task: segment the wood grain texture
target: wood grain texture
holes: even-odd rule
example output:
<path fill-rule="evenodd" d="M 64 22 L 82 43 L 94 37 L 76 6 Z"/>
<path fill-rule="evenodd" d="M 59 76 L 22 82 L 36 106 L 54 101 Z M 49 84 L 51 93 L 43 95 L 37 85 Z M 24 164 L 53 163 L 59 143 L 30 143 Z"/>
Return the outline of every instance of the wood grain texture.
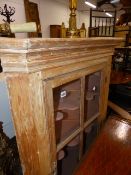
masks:
<path fill-rule="evenodd" d="M 123 71 L 118 71 L 112 70 L 111 73 L 111 77 L 110 84 L 119 84 L 126 83 L 131 81 L 131 74 L 129 73 L 125 73 L 124 71 L 122 72 Z"/>
<path fill-rule="evenodd" d="M 5 80 L 5 76 L 4 73 L 0 73 L 0 81 Z"/>
<path fill-rule="evenodd" d="M 101 116 L 99 118 L 101 121 L 104 120 L 105 116 L 106 116 L 107 106 L 108 97 L 109 87 L 110 78 L 111 68 L 111 63 L 112 57 L 110 56 L 111 57 L 107 57 L 107 61 L 105 66 L 103 70 L 102 69 L 102 74 L 103 78 L 101 83 L 101 87 L 100 94 L 101 92 L 100 105 L 100 110 Z"/>
<path fill-rule="evenodd" d="M 79 39 L 18 39 L 0 38 L 0 56 L 4 73 L 8 87 L 13 120 L 15 128 L 18 146 L 24 175 L 54 175 L 56 172 L 57 158 L 56 158 L 58 150 L 59 151 L 79 134 L 80 136 L 80 158 L 82 151 L 82 142 L 83 138 L 82 135 L 85 125 L 87 126 L 92 120 L 96 119 L 96 117 L 84 124 L 84 92 L 85 77 L 95 72 L 100 71 L 102 75 L 100 91 L 100 108 L 98 116 L 100 122 L 105 119 L 110 75 L 111 63 L 111 57 L 113 53 L 113 49 L 121 44 L 122 40 L 121 38 L 101 38 Z M 56 145 L 55 132 L 55 128 L 53 100 L 53 88 L 60 86 L 76 79 L 82 79 L 81 89 L 80 110 L 80 127 L 76 130 L 66 139 L 60 144 Z"/>
<path fill-rule="evenodd" d="M 74 175 L 124 175 L 130 175 L 131 173 L 131 145 L 131 123 L 129 123 L 118 118 L 110 118 L 103 129 L 90 150 L 84 158 L 80 164 Z"/>
<path fill-rule="evenodd" d="M 43 103 L 44 100 L 42 95 L 40 94 L 43 94 L 43 85 L 41 81 L 39 73 L 37 73 L 30 75 L 25 74 L 19 75 L 21 74 L 16 74 L 13 76 L 8 76 L 7 80 L 10 96 L 11 107 L 12 111 L 12 115 L 15 127 L 17 140 L 18 145 L 21 158 L 21 161 L 24 175 L 37 174 L 48 174 L 50 169 L 51 172 L 51 168 L 49 167 L 50 163 L 49 156 L 50 150 L 48 130 L 46 123 L 47 123 L 45 115 L 45 111 Z M 49 144 L 45 146 L 45 142 Z"/>
<path fill-rule="evenodd" d="M 108 101 L 108 106 L 118 114 L 123 118 L 131 121 L 131 114 L 129 113 L 125 110 L 119 106 L 110 101 Z"/>
<path fill-rule="evenodd" d="M 4 72 L 19 72 L 17 71 L 24 72 L 32 72 L 43 69 L 61 66 L 64 64 L 69 65 L 73 62 L 82 62 L 81 57 L 86 60 L 88 59 L 91 60 L 98 59 L 98 57 L 103 55 L 103 57 L 108 55 L 112 53 L 114 47 L 119 46 L 122 40 L 120 37 L 119 39 L 109 38 L 108 41 L 104 38 L 79 39 L 40 39 L 34 38 L 36 39 L 4 39 L 4 45 L 3 46 L 3 41 L 1 38 L 0 41 L 0 52 L 2 53 L 1 58 Z M 13 57 L 10 60 L 9 57 Z"/>

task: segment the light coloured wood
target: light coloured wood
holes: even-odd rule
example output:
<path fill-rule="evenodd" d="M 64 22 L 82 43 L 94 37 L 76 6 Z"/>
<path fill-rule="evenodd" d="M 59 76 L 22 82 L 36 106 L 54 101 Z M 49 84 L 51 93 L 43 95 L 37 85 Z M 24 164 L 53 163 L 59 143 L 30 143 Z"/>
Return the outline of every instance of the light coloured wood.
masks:
<path fill-rule="evenodd" d="M 99 118 L 100 120 L 104 120 L 106 114 L 107 108 L 108 95 L 109 89 L 110 76 L 111 70 L 111 63 L 112 57 L 110 56 L 111 57 L 107 57 L 107 61 L 105 66 L 103 70 L 102 69 L 102 73 L 103 79 L 102 80 L 100 94 L 101 92 L 100 105 L 100 114 L 101 114 Z"/>
<path fill-rule="evenodd" d="M 85 126 L 87 126 L 97 118 L 95 116 L 84 124 L 84 101 L 85 91 L 84 87 L 85 83 L 85 76 L 93 73 L 99 71 L 103 74 L 101 76 L 100 105 L 99 114 L 96 114 L 100 123 L 105 119 L 106 113 L 109 84 L 111 64 L 111 57 L 114 47 L 119 47 L 122 41 L 122 38 L 101 38 L 79 39 L 18 39 L 0 38 L 0 56 L 4 73 L 5 74 L 8 87 L 13 120 L 15 128 L 18 146 L 24 175 L 53 175 L 56 173 L 57 157 L 57 153 L 61 150 L 72 140 L 80 134 L 80 150 L 79 154 L 81 158 L 83 137 L 82 134 Z M 64 84 L 81 78 L 82 82 L 81 86 L 80 115 L 80 126 L 75 130 L 65 139 L 60 144 L 56 145 L 54 105 L 53 96 L 53 89 Z"/>
<path fill-rule="evenodd" d="M 91 74 L 94 72 L 96 72 L 103 69 L 106 65 L 105 63 L 107 59 L 104 58 L 104 59 L 92 61 L 86 61 L 85 63 L 85 61 L 81 63 L 82 62 L 75 64 L 74 64 L 70 67 L 70 66 L 62 68 L 65 69 L 64 72 L 64 74 L 62 71 L 61 73 L 63 73 L 61 76 L 60 73 L 60 71 L 59 73 L 59 74 L 56 75 L 58 76 L 53 77 L 53 81 L 52 79 L 51 82 L 49 78 L 48 82 L 49 80 L 50 82 L 51 83 L 53 88 L 61 85 L 62 84 L 66 83 L 70 81 L 74 81 L 73 80 L 81 78 L 83 76 Z M 56 74 L 56 69 L 53 69 L 54 74 Z M 67 74 L 66 75 L 68 76 L 63 76 L 66 74 L 65 73 L 67 73 Z M 61 67 L 60 66 L 60 70 L 58 70 L 61 71 Z M 72 72 L 71 70 L 74 70 Z M 71 72 L 67 72 L 67 71 L 69 71 Z M 50 74 L 47 75 L 50 76 Z M 74 73 L 75 71 L 75 75 Z M 92 69 L 89 69 L 90 68 Z M 44 75 L 43 76 L 44 78 Z"/>
<path fill-rule="evenodd" d="M 46 159 L 50 160 L 50 166 L 51 172 L 52 174 L 56 172 L 57 160 L 57 153 L 56 155 L 57 150 L 56 146 L 55 129 L 55 122 L 53 106 L 53 93 L 49 82 L 48 85 L 44 80 L 43 82 L 43 87 L 44 93 L 43 91 L 44 99 L 44 103 L 47 105 L 44 105 L 45 109 L 45 113 L 47 121 L 47 123 L 42 123 L 46 125 L 45 127 L 47 131 L 47 133 L 46 133 L 49 137 L 49 142 L 45 142 L 44 145 L 50 148 L 50 150 L 49 154 L 50 154 L 49 158 Z M 44 163 L 46 163 L 45 160 Z M 41 94 L 42 96 L 42 93 Z"/>
<path fill-rule="evenodd" d="M 69 136 L 69 137 L 59 144 L 58 143 L 57 150 L 58 151 L 59 151 L 66 145 L 71 141 L 74 139 L 72 138 L 76 138 L 74 137 L 78 136 L 79 132 L 80 134 L 81 129 L 77 129 L 74 133 Z"/>
<path fill-rule="evenodd" d="M 81 130 L 83 130 L 84 124 L 84 119 L 86 119 L 82 116 L 84 116 L 84 110 L 85 96 L 85 77 L 82 77 L 81 80 L 81 92 L 80 107 L 80 126 Z M 83 138 L 83 134 L 81 131 L 80 136 L 80 146 L 79 159 L 81 159 L 83 154 L 83 141 L 84 143 Z"/>
<path fill-rule="evenodd" d="M 120 44 L 122 40 L 121 38 L 116 39 L 112 38 L 109 38 L 107 43 L 105 38 L 78 39 L 45 39 L 37 39 L 39 38 L 31 39 L 11 39 L 8 38 L 4 39 L 4 49 L 3 46 L 3 40 L 0 40 L 1 49 L 2 55 L 2 61 L 4 72 L 16 72 L 20 71 L 25 72 L 33 72 L 38 70 L 42 70 L 48 68 L 56 67 L 61 66 L 64 64 L 69 65 L 74 62 L 81 62 L 81 57 L 84 59 L 86 56 L 85 60 L 89 59 L 93 60 L 92 56 L 94 55 L 94 59 L 97 59 L 98 57 L 103 55 L 103 57 L 107 55 L 112 53 L 114 47 L 120 45 Z M 12 60 L 7 58 L 12 57 Z M 80 57 L 79 55 L 83 55 Z M 54 63 L 55 60 L 55 65 Z"/>
<path fill-rule="evenodd" d="M 122 117 L 126 119 L 131 121 L 131 114 L 129 113 L 125 110 L 114 103 L 110 101 L 108 101 L 108 106 L 116 112 Z"/>
<path fill-rule="evenodd" d="M 126 38 L 126 34 L 128 34 L 130 30 L 130 26 L 115 26 L 115 37 L 122 37 Z"/>
<path fill-rule="evenodd" d="M 5 76 L 4 73 L 0 73 L 0 80 L 5 80 Z"/>
<path fill-rule="evenodd" d="M 84 128 L 85 128 L 93 122 L 94 120 L 99 119 L 100 115 L 98 112 L 97 114 L 90 119 L 86 122 L 85 121 Z"/>
<path fill-rule="evenodd" d="M 15 76 L 8 76 L 7 80 L 10 96 L 11 107 L 12 111 L 12 115 L 16 131 L 16 135 L 18 143 L 19 151 L 21 157 L 21 161 L 23 170 L 23 174 L 27 175 L 34 174 L 48 174 L 50 169 L 51 172 L 50 163 L 50 158 L 49 160 L 50 154 L 49 135 L 47 135 L 49 129 L 45 127 L 46 122 L 47 123 L 45 115 L 45 107 L 43 103 L 44 100 L 42 94 L 44 93 L 40 91 L 43 90 L 43 85 L 40 78 L 40 74 L 39 73 L 35 73 L 30 75 L 24 74 L 15 74 Z M 45 146 L 45 142 L 49 144 Z M 15 94 L 12 97 L 11 94 Z M 45 163 L 43 165 L 43 162 L 47 162 Z"/>

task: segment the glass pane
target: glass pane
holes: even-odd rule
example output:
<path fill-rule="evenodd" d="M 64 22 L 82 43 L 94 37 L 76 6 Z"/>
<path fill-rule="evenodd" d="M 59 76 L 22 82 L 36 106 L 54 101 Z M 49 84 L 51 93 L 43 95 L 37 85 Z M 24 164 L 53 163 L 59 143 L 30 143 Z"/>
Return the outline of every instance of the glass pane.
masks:
<path fill-rule="evenodd" d="M 59 152 L 58 151 L 57 158 L 57 175 L 72 175 L 73 172 L 77 165 L 79 161 L 79 145 L 80 139 L 79 141 L 79 136 L 78 136 L 75 138 L 66 146 Z"/>
<path fill-rule="evenodd" d="M 77 80 L 60 86 L 54 89 L 53 94 L 54 92 L 54 102 L 55 120 L 56 139 L 57 144 L 58 143 L 59 143 L 65 139 L 72 134 L 75 130 L 79 128 L 80 124 L 80 80 Z"/>
<path fill-rule="evenodd" d="M 93 121 L 90 125 L 85 128 L 84 133 L 84 145 L 83 143 L 84 149 L 83 147 L 84 153 L 89 149 L 89 148 L 96 137 L 98 132 L 98 123 L 96 119 L 95 121 Z"/>
<path fill-rule="evenodd" d="M 85 85 L 85 121 L 86 121 L 92 117 L 98 114 L 99 112 L 99 104 L 100 90 L 100 86 L 101 76 L 100 72 L 95 72 L 97 73 L 94 73 L 90 75 L 86 76 Z"/>

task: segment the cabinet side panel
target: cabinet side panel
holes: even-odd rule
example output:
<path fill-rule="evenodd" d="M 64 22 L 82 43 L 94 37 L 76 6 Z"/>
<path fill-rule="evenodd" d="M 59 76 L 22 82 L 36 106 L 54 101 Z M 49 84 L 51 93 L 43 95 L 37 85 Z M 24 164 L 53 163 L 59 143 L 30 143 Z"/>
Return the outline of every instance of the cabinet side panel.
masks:
<path fill-rule="evenodd" d="M 15 74 L 17 75 L 9 76 L 7 74 L 7 80 L 9 92 L 11 107 L 12 112 L 12 116 L 15 128 L 17 140 L 20 156 L 23 172 L 24 175 L 40 175 L 49 174 L 49 159 L 48 157 L 49 151 L 48 143 L 49 145 L 47 131 L 46 127 L 46 123 L 43 110 L 44 106 L 43 101 L 43 96 L 41 95 L 42 91 L 42 82 L 39 78 L 39 74 L 35 76 L 35 74 L 31 75 L 23 74 Z"/>
<path fill-rule="evenodd" d="M 101 90 L 101 96 L 100 105 L 101 103 L 100 108 L 100 115 L 101 113 L 100 118 L 101 121 L 105 119 L 106 115 L 107 107 L 108 98 L 109 88 L 110 79 L 111 67 L 111 62 L 112 58 L 111 56 L 107 58 L 107 61 L 103 70 L 102 71 L 102 75 L 103 79 L 102 77 Z"/>

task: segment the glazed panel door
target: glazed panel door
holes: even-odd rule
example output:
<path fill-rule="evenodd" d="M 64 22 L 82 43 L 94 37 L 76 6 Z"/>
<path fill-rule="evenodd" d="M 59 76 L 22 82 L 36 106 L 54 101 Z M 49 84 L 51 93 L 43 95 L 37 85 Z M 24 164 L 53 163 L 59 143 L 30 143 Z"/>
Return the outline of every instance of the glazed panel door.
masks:
<path fill-rule="evenodd" d="M 49 127 L 51 143 L 50 147 L 51 151 L 51 164 L 54 172 L 56 171 L 58 175 L 71 175 L 75 168 L 86 151 L 87 151 L 97 134 L 103 117 L 104 105 L 102 102 L 105 98 L 104 88 L 106 87 L 105 84 L 107 82 L 106 65 L 108 64 L 103 63 L 103 64 L 91 67 L 87 69 L 84 69 L 56 77 L 52 78 L 53 79 L 43 81 L 44 85 L 45 93 L 45 100 L 47 108 L 48 127 Z"/>

